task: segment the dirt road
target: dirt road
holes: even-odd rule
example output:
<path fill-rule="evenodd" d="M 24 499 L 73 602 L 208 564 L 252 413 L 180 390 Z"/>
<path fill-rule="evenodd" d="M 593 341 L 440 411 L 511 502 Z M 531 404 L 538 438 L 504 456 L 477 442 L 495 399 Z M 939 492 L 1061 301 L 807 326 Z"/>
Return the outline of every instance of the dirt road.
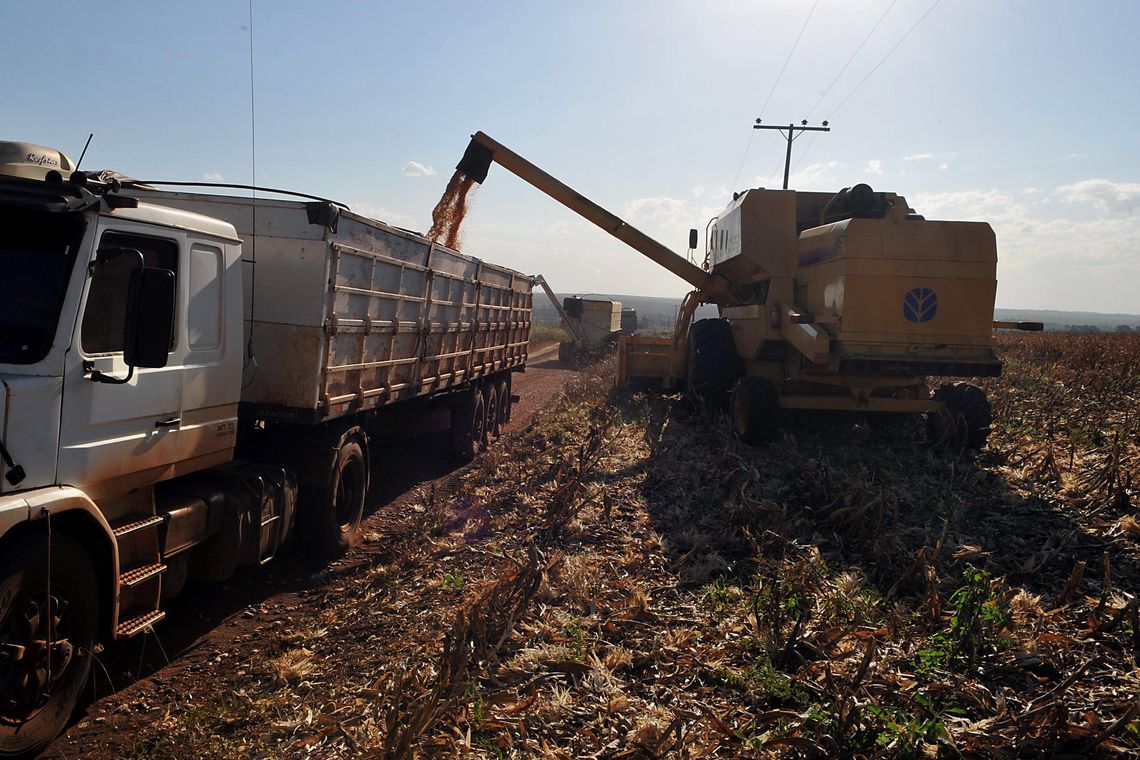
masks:
<path fill-rule="evenodd" d="M 372 563 L 386 551 L 386 536 L 391 528 L 407 521 L 423 490 L 444 483 L 460 470 L 450 455 L 446 413 L 421 415 L 413 424 L 415 435 L 374 439 L 372 453 L 374 480 L 362 545 L 332 565 L 318 566 L 299 556 L 282 557 L 268 566 L 240 572 L 226 584 L 194 584 L 167 605 L 168 616 L 153 633 L 109 647 L 98 657 L 90 696 L 93 701 L 42 757 L 121 757 L 132 745 L 136 726 L 152 721 L 171 696 L 193 688 L 196 674 L 215 668 L 237 667 L 226 659 L 236 642 L 255 640 L 266 625 L 278 625 L 291 610 L 318 603 L 326 587 L 363 564 Z M 526 372 L 515 375 L 513 390 L 518 397 L 504 436 L 523 429 L 559 396 L 560 390 L 578 371 L 558 361 L 556 344 L 531 351 Z"/>

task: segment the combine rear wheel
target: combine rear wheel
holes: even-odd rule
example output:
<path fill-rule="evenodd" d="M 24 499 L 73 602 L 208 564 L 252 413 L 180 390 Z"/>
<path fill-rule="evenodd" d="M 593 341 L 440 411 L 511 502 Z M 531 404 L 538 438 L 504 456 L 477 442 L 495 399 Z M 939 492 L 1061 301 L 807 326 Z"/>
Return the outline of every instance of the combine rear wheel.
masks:
<path fill-rule="evenodd" d="M 63 534 L 51 539 L 50 554 L 45 537 L 25 538 L 20 544 L 7 546 L 0 571 L 0 757 L 28 756 L 43 750 L 66 725 L 90 673 L 98 623 L 99 597 L 95 571 L 83 547 Z M 48 558 L 52 559 L 49 585 Z"/>
<path fill-rule="evenodd" d="M 979 449 L 984 446 L 990 432 L 992 420 L 992 410 L 984 391 L 976 385 L 962 381 L 940 386 L 932 395 L 932 400 L 940 402 L 945 406 L 944 410 L 926 413 L 928 436 L 934 445 L 958 451 L 964 449 Z"/>
<path fill-rule="evenodd" d="M 731 411 L 734 430 L 739 440 L 749 445 L 755 445 L 771 440 L 775 437 L 779 423 L 779 411 L 778 394 L 775 387 L 769 380 L 759 377 L 743 377 L 734 385 L 731 396 Z"/>
<path fill-rule="evenodd" d="M 722 319 L 706 319 L 694 322 L 689 329 L 686 351 L 687 361 L 686 392 L 689 396 L 697 401 L 721 408 L 725 405 L 729 392 L 741 374 L 741 362 L 737 352 L 729 323 Z"/>

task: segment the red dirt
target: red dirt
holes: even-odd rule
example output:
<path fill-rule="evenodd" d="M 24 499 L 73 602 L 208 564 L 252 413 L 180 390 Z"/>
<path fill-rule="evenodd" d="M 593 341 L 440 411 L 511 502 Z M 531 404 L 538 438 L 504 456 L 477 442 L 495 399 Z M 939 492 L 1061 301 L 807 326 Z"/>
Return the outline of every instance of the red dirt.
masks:
<path fill-rule="evenodd" d="M 243 570 L 225 584 L 193 584 L 179 597 L 167 603 L 168 618 L 158 625 L 156 633 L 110 646 L 99 656 L 94 685 L 94 700 L 67 731 L 41 756 L 47 758 L 118 758 L 131 748 L 140 729 L 163 716 L 175 694 L 206 693 L 213 668 L 242 666 L 242 647 L 271 637 L 269 632 L 290 624 L 291 613 L 305 605 L 320 604 L 328 588 L 363 565 L 384 557 L 390 550 L 390 538 L 405 529 L 420 492 L 434 485 L 443 488 L 461 472 L 450 456 L 446 421 L 426 414 L 417 435 L 386 440 L 372 441 L 373 483 L 362 545 L 329 566 L 317 566 L 297 555 L 285 556 L 265 567 Z M 520 397 L 504 430 L 505 437 L 522 430 L 560 395 L 560 390 L 579 371 L 557 360 L 557 343 L 530 351 L 526 372 L 514 375 L 512 391 Z"/>

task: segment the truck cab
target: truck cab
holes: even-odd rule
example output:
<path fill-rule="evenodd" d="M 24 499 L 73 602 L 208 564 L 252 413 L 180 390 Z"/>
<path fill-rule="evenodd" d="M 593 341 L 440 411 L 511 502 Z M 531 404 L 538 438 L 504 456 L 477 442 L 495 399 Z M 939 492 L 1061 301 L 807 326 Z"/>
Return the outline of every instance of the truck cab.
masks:
<path fill-rule="evenodd" d="M 68 182 L 71 160 L 57 151 L 25 143 L 0 144 L 0 454 L 0 756 L 36 750 L 52 738 L 69 715 L 87 675 L 95 641 L 136 635 L 161 619 L 160 601 L 179 588 L 189 572 L 189 549 L 207 545 L 227 518 L 225 504 L 206 487 L 183 476 L 225 467 L 234 458 L 243 358 L 241 244 L 231 224 L 197 214 L 134 201 L 78 177 Z M 296 489 L 281 475 L 282 503 Z"/>

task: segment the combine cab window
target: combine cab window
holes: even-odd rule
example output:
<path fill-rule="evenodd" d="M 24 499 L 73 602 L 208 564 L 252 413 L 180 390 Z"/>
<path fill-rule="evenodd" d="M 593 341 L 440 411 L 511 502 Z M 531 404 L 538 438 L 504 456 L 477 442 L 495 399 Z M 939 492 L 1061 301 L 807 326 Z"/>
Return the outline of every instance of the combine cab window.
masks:
<path fill-rule="evenodd" d="M 0 363 L 31 364 L 43 359 L 52 343 L 69 278 L 83 234 L 84 222 L 81 215 L 43 212 L 20 209 L 0 208 Z"/>
<path fill-rule="evenodd" d="M 138 258 L 124 255 L 106 259 L 97 266 L 91 282 L 81 327 L 82 347 L 85 354 L 104 354 L 122 352 L 124 341 L 129 281 L 132 270 L 138 266 Z M 107 232 L 101 237 L 98 250 L 131 249 L 141 252 L 144 267 L 167 269 L 173 272 L 177 278 L 178 247 L 176 241 L 139 235 L 114 232 Z M 176 330 L 169 348 L 174 349 L 177 338 Z"/>

